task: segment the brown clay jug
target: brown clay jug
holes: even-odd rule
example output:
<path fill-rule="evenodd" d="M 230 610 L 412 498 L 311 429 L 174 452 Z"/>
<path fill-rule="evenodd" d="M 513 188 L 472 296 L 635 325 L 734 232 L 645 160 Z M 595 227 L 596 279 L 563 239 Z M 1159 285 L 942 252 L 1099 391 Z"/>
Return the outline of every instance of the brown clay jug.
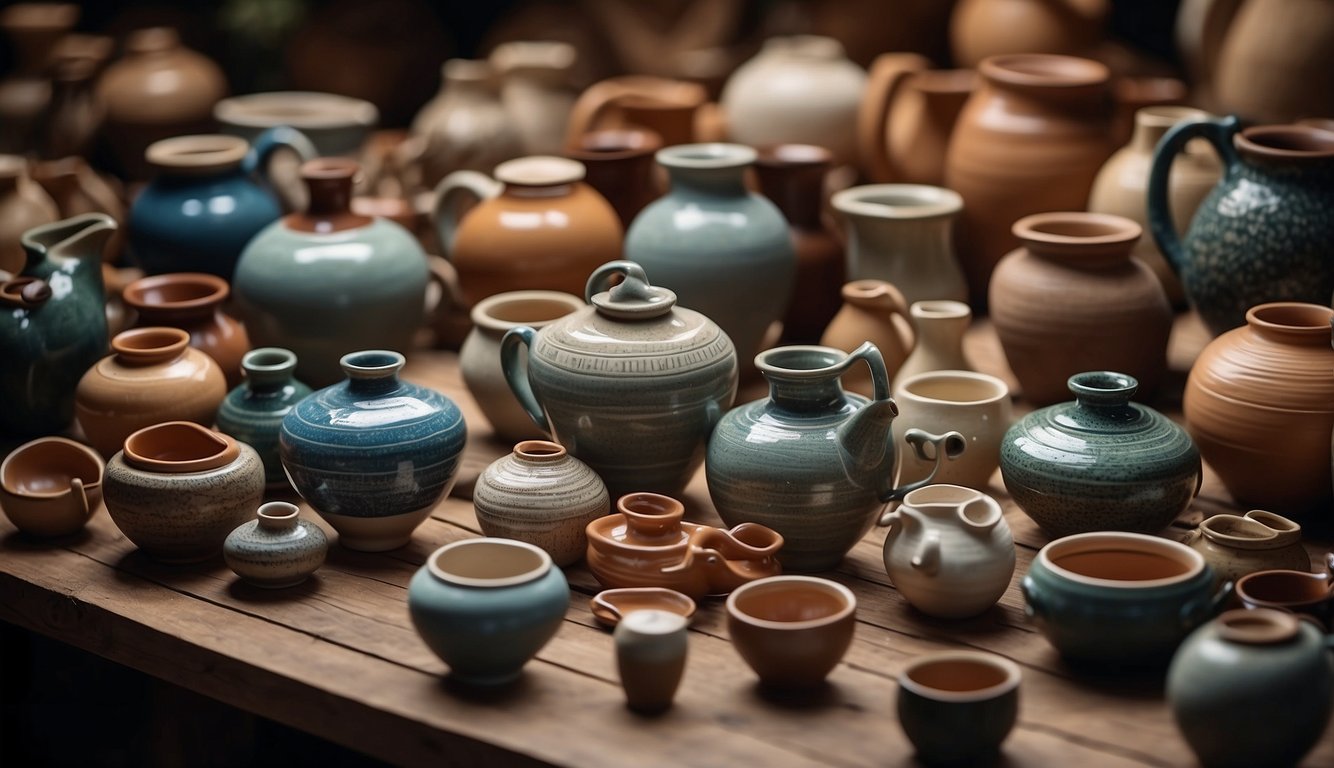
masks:
<path fill-rule="evenodd" d="M 51 84 L 47 74 L 52 54 L 60 39 L 74 27 L 80 15 L 80 7 L 74 4 L 17 3 L 6 8 L 0 14 L 0 25 L 11 42 L 15 60 L 14 70 L 0 84 L 0 152 L 22 154 L 36 148 L 40 118 L 51 101 Z"/>
<path fill-rule="evenodd" d="M 566 132 L 566 147 L 577 147 L 582 136 L 595 129 L 636 127 L 651 130 L 659 135 L 665 147 L 694 142 L 699 136 L 696 124 L 709 95 L 704 87 L 694 83 L 653 76 L 630 75 L 610 78 L 594 84 L 582 93 L 572 109 Z"/>
<path fill-rule="evenodd" d="M 1140 392 L 1151 396 L 1166 372 L 1166 349 L 1173 315 L 1165 293 L 1150 269 L 1130 254 L 1143 229 L 1132 220 L 1104 214 L 1053 212 L 1030 215 L 1014 223 L 1014 233 L 1024 245 L 1004 257 L 997 266 L 990 285 L 991 317 L 1007 359 L 1021 387 L 1023 397 L 1033 405 L 1046 405 L 1068 400 L 1068 378 L 1078 373 L 1093 370 L 1115 370 L 1138 379 Z"/>
<path fill-rule="evenodd" d="M 657 134 L 645 129 L 596 130 L 583 135 L 576 146 L 565 151 L 566 156 L 583 164 L 586 172 L 585 181 L 602 195 L 614 208 L 623 228 L 627 229 L 637 214 L 650 203 L 662 195 L 664 190 L 655 171 L 654 155 L 662 146 L 662 140 Z"/>
<path fill-rule="evenodd" d="M 881 351 L 889 378 L 893 379 L 914 348 L 916 340 L 907 302 L 895 286 L 882 280 L 867 279 L 850 282 L 843 286 L 841 292 L 843 304 L 820 338 L 821 345 L 849 352 L 870 341 Z M 873 395 L 872 376 L 862 367 L 855 367 L 842 376 L 842 387 L 868 397 Z"/>
<path fill-rule="evenodd" d="M 987 58 L 979 67 L 982 83 L 966 104 L 952 135 L 946 158 L 945 185 L 963 197 L 958 253 L 975 307 L 984 307 L 991 272 L 998 260 L 1019 244 L 1010 227 L 1021 217 L 1037 212 L 1085 209 L 1093 179 L 1113 149 L 1110 130 L 1114 106 L 1106 66 L 1087 59 L 1045 54 L 1017 54 Z"/>
<path fill-rule="evenodd" d="M 1246 324 L 1218 336 L 1201 352 L 1188 376 L 1183 402 L 1186 424 L 1204 459 L 1219 476 L 1238 505 L 1266 509 L 1289 517 L 1328 507 L 1331 495 L 1331 433 L 1334 427 L 1334 352 L 1329 344 L 1334 311 L 1325 306 L 1280 301 L 1251 308 L 1246 315 Z"/>
<path fill-rule="evenodd" d="M 890 53 L 879 56 L 872 65 L 866 90 L 858 115 L 859 149 L 864 172 L 868 180 L 879 183 L 912 183 L 939 186 L 943 183 L 945 159 L 949 139 L 960 112 L 976 85 L 976 73 L 970 70 L 933 70 L 925 57 L 909 53 Z"/>
<path fill-rule="evenodd" d="M 223 313 L 222 308 L 230 293 L 228 282 L 219 277 L 204 273 L 171 273 L 142 278 L 125 287 L 121 297 L 126 305 L 136 311 L 137 317 L 132 327 L 161 326 L 179 328 L 190 333 L 190 346 L 206 353 L 219 365 L 227 379 L 228 390 L 239 385 L 242 378 L 241 362 L 250 345 L 246 330 L 240 322 Z"/>
<path fill-rule="evenodd" d="M 1288 123 L 1303 117 L 1334 115 L 1334 4 L 1324 0 L 1245 0 L 1232 21 L 1220 50 L 1214 87 L 1219 111 L 1237 114 L 1248 123 Z"/>
<path fill-rule="evenodd" d="M 28 177 L 25 159 L 14 155 L 0 155 L 0 273 L 8 272 L 10 276 L 18 276 L 26 264 L 27 256 L 20 242 L 21 236 L 28 230 L 43 224 L 51 223 L 60 218 L 57 207 L 48 194 Z"/>
<path fill-rule="evenodd" d="M 1088 55 L 1101 39 L 1109 7 L 1107 0 L 962 0 L 955 7 L 950 24 L 950 38 L 954 61 L 960 66 L 973 67 L 989 56 L 1025 53 L 1045 53 L 1075 55 Z"/>
<path fill-rule="evenodd" d="M 39 162 L 33 167 L 33 178 L 52 199 L 63 219 L 86 213 L 104 213 L 110 216 L 121 226 L 112 236 L 103 252 L 103 260 L 108 263 L 118 262 L 123 250 L 125 239 L 126 208 L 109 182 L 92 169 L 81 156 L 71 155 L 61 159 Z"/>

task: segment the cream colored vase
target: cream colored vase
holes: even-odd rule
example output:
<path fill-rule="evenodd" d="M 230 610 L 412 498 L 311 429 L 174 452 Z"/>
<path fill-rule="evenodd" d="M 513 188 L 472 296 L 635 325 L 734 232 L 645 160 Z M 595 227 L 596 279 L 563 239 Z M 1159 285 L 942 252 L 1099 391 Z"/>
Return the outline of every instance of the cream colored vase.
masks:
<path fill-rule="evenodd" d="M 526 155 L 559 155 L 563 149 L 566 128 L 576 96 L 570 85 L 571 71 L 577 59 L 577 50 L 569 43 L 549 41 L 517 41 L 498 45 L 488 59 L 501 79 L 500 99 L 514 126 Z"/>
<path fill-rule="evenodd" d="M 946 370 L 970 371 L 974 369 L 964 356 L 963 339 L 971 323 L 972 313 L 968 305 L 960 301 L 920 301 L 912 304 L 909 311 L 916 334 L 916 345 L 894 379 L 894 389 L 898 389 L 899 384 L 917 374 L 933 371 Z"/>
<path fill-rule="evenodd" d="M 901 292 L 891 284 L 882 280 L 867 279 L 846 283 L 842 289 L 843 305 L 826 329 L 819 344 L 850 353 L 867 341 L 872 342 L 881 351 L 888 375 L 892 378 L 909 356 L 915 342 L 907 304 Z M 869 371 L 866 367 L 858 366 L 845 373 L 841 380 L 844 388 L 869 397 L 873 396 L 873 385 Z"/>
<path fill-rule="evenodd" d="M 909 429 L 917 428 L 932 433 L 954 430 L 964 435 L 967 447 L 962 455 L 941 465 L 934 481 L 985 490 L 998 467 L 1001 441 L 1012 420 L 1010 393 L 1005 383 L 994 376 L 970 371 L 942 370 L 914 375 L 900 383 L 893 396 L 899 408 L 899 417 L 892 423 L 897 440 L 901 440 Z M 933 462 L 924 461 L 915 454 L 905 453 L 900 462 L 898 483 L 902 484 L 927 477 L 933 469 Z"/>

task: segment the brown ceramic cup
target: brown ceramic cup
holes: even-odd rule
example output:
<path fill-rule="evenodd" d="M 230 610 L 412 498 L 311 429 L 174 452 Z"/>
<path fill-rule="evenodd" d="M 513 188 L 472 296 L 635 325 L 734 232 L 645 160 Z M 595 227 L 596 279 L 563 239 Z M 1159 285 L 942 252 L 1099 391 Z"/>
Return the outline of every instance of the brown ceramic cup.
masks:
<path fill-rule="evenodd" d="M 1282 569 L 1259 571 L 1245 576 L 1238 580 L 1235 587 L 1236 596 L 1246 609 L 1272 608 L 1285 610 L 1312 618 L 1328 630 L 1334 617 L 1334 552 L 1326 556 L 1326 573 L 1314 573 Z"/>
<path fill-rule="evenodd" d="M 101 503 L 104 463 L 96 451 L 84 445 L 62 437 L 44 437 L 19 446 L 0 463 L 0 506 L 11 522 L 24 533 L 39 537 L 54 537 L 70 535 L 82 529 Z"/>
<path fill-rule="evenodd" d="M 900 723 L 922 760 L 931 764 L 979 764 L 993 758 L 1016 722 L 1021 674 L 1018 664 L 994 654 L 972 651 L 945 651 L 921 656 L 911 661 L 900 676 L 897 708 Z"/>
<path fill-rule="evenodd" d="M 835 582 L 815 577 L 790 575 L 766 578 L 748 583 L 732 592 L 726 603 L 728 629 L 731 640 L 738 653 L 756 673 L 764 685 L 777 688 L 808 688 L 820 685 L 842 658 L 850 645 L 855 626 L 856 598 L 848 588 Z"/>

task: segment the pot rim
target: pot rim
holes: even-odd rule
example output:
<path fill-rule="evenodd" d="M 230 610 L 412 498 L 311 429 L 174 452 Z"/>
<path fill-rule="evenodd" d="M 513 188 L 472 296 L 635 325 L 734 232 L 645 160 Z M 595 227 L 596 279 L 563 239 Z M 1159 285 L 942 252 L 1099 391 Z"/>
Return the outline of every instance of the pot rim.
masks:
<path fill-rule="evenodd" d="M 238 166 L 250 150 L 249 144 L 242 138 L 221 134 L 205 134 L 172 137 L 155 142 L 146 149 L 145 156 L 148 163 L 159 170 L 167 173 L 198 174 L 217 172 Z"/>
<path fill-rule="evenodd" d="M 212 274 L 193 272 L 177 272 L 147 276 L 134 281 L 123 289 L 122 297 L 125 303 L 139 311 L 147 310 L 184 310 L 208 308 L 225 301 L 230 293 L 230 287 L 226 280 Z M 145 296 L 151 291 L 158 290 L 165 286 L 176 285 L 197 286 L 210 290 L 207 294 L 187 299 L 150 303 Z"/>
<path fill-rule="evenodd" d="M 1110 83 L 1111 73 L 1105 64 L 1086 58 L 1058 54 L 1038 53 L 1013 53 L 990 56 L 978 64 L 978 73 L 987 79 L 1015 86 L 1062 87 L 1098 86 Z"/>
<path fill-rule="evenodd" d="M 509 539 L 489 537 L 480 537 L 461 540 L 444 545 L 431 553 L 426 562 L 426 567 L 431 575 L 439 581 L 458 586 L 481 588 L 497 588 L 518 585 L 531 582 L 544 577 L 554 566 L 554 562 L 546 551 L 530 543 Z M 445 570 L 438 562 L 441 557 L 455 550 L 467 549 L 476 547 L 486 547 L 498 549 L 512 548 L 524 550 L 538 557 L 538 564 L 531 569 L 507 576 L 495 577 L 476 577 L 462 575 Z"/>
<path fill-rule="evenodd" d="M 129 365 L 142 366 L 172 360 L 184 353 L 189 347 L 190 338 L 189 333 L 182 329 L 165 326 L 146 326 L 122 331 L 112 338 L 110 345 L 115 357 L 121 362 Z M 147 343 L 151 346 L 136 346 L 136 343 Z"/>
<path fill-rule="evenodd" d="M 85 491 L 100 487 L 105 473 L 105 463 L 100 454 L 89 446 L 68 438 L 57 436 L 48 436 L 32 440 L 19 446 L 9 453 L 0 463 L 0 487 L 7 493 L 21 498 L 48 499 L 58 498 L 70 493 L 72 488 L 55 491 L 20 491 L 14 488 L 7 482 L 8 472 L 11 462 L 39 445 L 49 444 L 62 446 L 72 451 L 77 451 L 87 458 L 93 461 L 98 470 L 96 480 L 86 480 L 79 478 Z"/>
<path fill-rule="evenodd" d="M 256 129 L 264 129 L 280 125 L 287 125 L 298 130 L 331 129 L 349 126 L 374 126 L 379 120 L 379 111 L 371 102 L 342 95 L 313 91 L 273 91 L 229 97 L 221 100 L 214 107 L 213 115 L 217 122 Z"/>
<path fill-rule="evenodd" d="M 752 165 L 757 161 L 758 153 L 754 148 L 741 144 L 722 142 L 709 142 L 677 145 L 658 150 L 655 154 L 655 158 L 659 164 L 667 168 L 704 169 L 718 169 L 743 168 Z"/>
<path fill-rule="evenodd" d="M 733 619 L 758 628 L 782 631 L 794 631 L 819 628 L 834 625 L 855 614 L 857 603 L 856 597 L 848 587 L 832 580 L 804 575 L 778 575 L 750 581 L 733 590 L 726 600 L 726 612 Z M 784 622 L 759 618 L 743 612 L 737 606 L 738 599 L 748 592 L 757 589 L 771 588 L 775 585 L 802 584 L 805 589 L 812 589 L 837 595 L 843 603 L 839 610 L 827 616 L 801 621 Z"/>
<path fill-rule="evenodd" d="M 949 650 L 925 654 L 912 659 L 897 677 L 900 686 L 924 698 L 937 701 L 956 703 L 980 702 L 997 698 L 1018 688 L 1022 680 L 1022 673 L 1018 664 L 1009 659 L 994 653 L 969 650 Z M 956 662 L 966 662 L 996 669 L 1004 674 L 1002 681 L 988 687 L 965 691 L 956 691 L 930 687 L 912 678 L 913 673 L 927 666 Z"/>
<path fill-rule="evenodd" d="M 988 374 L 972 371 L 943 369 L 916 374 L 901 382 L 895 394 L 896 399 L 909 399 L 922 403 L 965 406 L 983 405 L 998 402 L 1009 398 L 1010 392 L 1004 381 Z M 966 380 L 980 383 L 991 387 L 993 394 L 979 399 L 944 399 L 921 394 L 912 391 L 914 386 L 941 381 L 957 381 Z"/>
<path fill-rule="evenodd" d="M 194 422 L 177 420 L 159 423 L 142 428 L 129 435 L 125 440 L 122 450 L 123 459 L 129 466 L 143 471 L 176 474 L 181 474 L 208 471 L 224 467 L 236 461 L 241 451 L 237 441 L 229 435 L 208 428 Z M 215 448 L 213 452 L 183 459 L 167 458 L 158 458 L 148 453 L 139 444 L 151 434 L 188 431 L 211 442 Z"/>
<path fill-rule="evenodd" d="M 1143 228 L 1137 223 L 1127 218 L 1111 214 L 1068 211 L 1055 211 L 1034 214 L 1019 218 L 1012 226 L 1012 233 L 1022 241 L 1047 244 L 1085 246 L 1106 245 L 1127 245 L 1139 239 L 1143 233 Z M 1102 234 L 1074 235 L 1045 229 L 1054 226 L 1087 226 L 1101 230 Z"/>
<path fill-rule="evenodd" d="M 568 156 L 576 160 L 611 161 L 652 155 L 662 148 L 663 142 L 659 134 L 649 129 L 648 128 L 601 129 L 587 132 L 579 136 L 577 146 L 565 150 Z"/>
<path fill-rule="evenodd" d="M 559 291 L 530 289 L 504 292 L 492 295 L 476 303 L 470 311 L 470 318 L 474 325 L 491 330 L 504 332 L 514 328 L 527 326 L 536 330 L 569 315 L 578 310 L 588 306 L 584 300 L 572 294 Z M 493 314 L 499 308 L 513 304 L 542 302 L 567 306 L 569 311 L 545 320 L 535 320 L 513 321 L 497 318 Z"/>
<path fill-rule="evenodd" d="M 1088 586 L 1103 587 L 1119 590 L 1140 590 L 1188 583 L 1204 572 L 1207 566 L 1204 557 L 1197 551 L 1180 543 L 1150 535 L 1127 532 L 1099 531 L 1071 535 L 1051 541 L 1038 552 L 1037 560 L 1046 568 L 1064 579 Z M 1118 580 L 1087 576 L 1058 565 L 1054 560 L 1053 550 L 1058 556 L 1086 552 L 1118 550 L 1155 554 L 1180 562 L 1184 558 L 1191 564 L 1184 573 L 1164 578 L 1143 580 Z"/>
<path fill-rule="evenodd" d="M 579 160 L 551 155 L 531 155 L 503 162 L 496 166 L 493 173 L 496 180 L 508 186 L 535 187 L 549 187 L 569 185 L 582 181 L 586 175 L 586 168 Z"/>
<path fill-rule="evenodd" d="M 1234 140 L 1237 149 L 1251 156 L 1279 159 L 1334 159 L 1334 133 L 1316 126 L 1295 124 L 1272 124 L 1249 127 L 1238 133 Z M 1292 148 L 1286 144 L 1309 144 L 1311 148 Z"/>
<path fill-rule="evenodd" d="M 923 184 L 869 184 L 851 187 L 840 191 L 831 196 L 830 205 L 842 213 L 879 219 L 914 220 L 951 216 L 958 214 L 963 208 L 963 198 L 957 192 L 943 187 Z M 903 199 L 904 202 L 890 202 L 885 199 Z"/>
<path fill-rule="evenodd" d="M 1227 641 L 1252 645 L 1269 645 L 1287 642 L 1297 637 L 1300 631 L 1301 620 L 1289 611 L 1261 607 L 1252 609 L 1245 608 L 1226 611 L 1218 616 L 1215 623 L 1219 637 Z"/>

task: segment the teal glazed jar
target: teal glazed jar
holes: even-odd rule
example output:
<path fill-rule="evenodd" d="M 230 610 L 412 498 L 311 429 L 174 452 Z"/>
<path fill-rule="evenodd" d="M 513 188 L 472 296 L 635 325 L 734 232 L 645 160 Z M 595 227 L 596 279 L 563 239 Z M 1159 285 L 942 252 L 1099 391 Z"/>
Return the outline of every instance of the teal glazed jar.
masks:
<path fill-rule="evenodd" d="M 273 153 L 280 148 L 290 149 L 306 160 L 315 157 L 313 146 L 298 132 L 286 127 L 273 129 L 260 136 L 253 147 L 238 137 L 219 135 L 180 136 L 156 142 L 149 146 L 145 156 L 157 175 L 134 200 L 129 212 L 129 247 L 132 258 L 150 274 L 174 272 L 205 272 L 229 280 L 247 243 L 262 229 L 282 216 L 282 208 L 264 172 Z"/>
<path fill-rule="evenodd" d="M 449 666 L 451 679 L 478 686 L 504 685 L 518 678 L 524 665 L 556 634 L 565 616 L 571 594 L 566 579 L 547 553 L 530 543 L 495 538 L 477 538 L 450 543 L 435 551 L 413 577 L 408 588 L 408 607 L 414 627 L 431 650 Z"/>
<path fill-rule="evenodd" d="M 359 349 L 411 349 L 414 335 L 423 322 L 429 269 L 425 254 L 412 233 L 387 219 L 357 215 L 350 210 L 353 182 L 360 168 L 355 161 L 342 158 L 324 158 L 302 164 L 301 175 L 309 191 L 310 203 L 306 213 L 292 214 L 268 226 L 247 245 L 236 270 L 233 290 L 253 344 L 291 349 L 298 357 L 297 378 L 319 388 L 341 379 L 339 363 L 342 356 Z"/>
<path fill-rule="evenodd" d="M 1167 672 L 1167 695 L 1179 729 L 1202 764 L 1208 768 L 1247 768 L 1264 765 L 1298 765 L 1318 740 L 1328 724 L 1334 704 L 1334 674 L 1323 634 L 1313 625 L 1285 611 L 1262 609 L 1229 611 L 1194 632 L 1178 649 Z"/>
<path fill-rule="evenodd" d="M 1242 129 L 1237 117 L 1179 123 L 1166 134 L 1156 147 L 1148 185 L 1148 219 L 1156 243 L 1181 278 L 1188 298 L 1215 336 L 1245 323 L 1248 309 L 1268 302 L 1291 301 L 1328 305 L 1334 289 L 1334 261 L 1329 258 L 1330 243 L 1334 241 L 1334 133 L 1306 125 L 1268 125 Z M 1224 175 L 1198 208 L 1184 238 L 1177 237 L 1168 200 L 1169 173 L 1175 156 L 1194 138 L 1208 139 L 1223 160 Z"/>
<path fill-rule="evenodd" d="M 73 420 L 76 387 L 86 370 L 108 353 L 108 327 L 104 311 L 105 297 L 102 278 L 102 249 L 116 229 L 116 222 L 105 214 L 89 213 L 28 230 L 21 238 L 27 261 L 19 277 L 0 283 L 0 403 L 0 434 L 18 437 L 35 437 L 63 432 Z"/>
<path fill-rule="evenodd" d="M 454 484 L 466 438 L 466 425 L 459 407 L 440 393 L 399 380 L 398 375 L 406 360 L 394 351 L 374 350 L 347 354 L 341 361 L 347 381 L 320 390 L 300 401 L 283 419 L 279 440 L 279 454 L 289 480 L 309 505 L 339 532 L 342 545 L 360 551 L 384 551 L 406 545 L 412 533 Z"/>
<path fill-rule="evenodd" d="M 218 430 L 254 447 L 264 463 L 266 483 L 271 487 L 288 485 L 279 454 L 279 435 L 283 419 L 297 403 L 312 393 L 311 388 L 293 378 L 298 358 L 289 350 L 269 347 L 250 351 L 242 359 L 243 383 L 229 392 L 219 408 L 216 423 Z"/>
<path fill-rule="evenodd" d="M 625 257 L 641 265 L 659 284 L 673 287 L 681 306 L 696 310 L 716 322 L 732 341 L 744 361 L 759 351 L 762 339 L 772 323 L 783 316 L 793 294 L 797 260 L 786 219 L 771 201 L 746 189 L 745 173 L 758 157 L 755 150 L 738 144 L 693 144 L 664 148 L 656 154 L 657 162 L 667 170 L 671 185 L 669 193 L 644 209 L 632 222 L 625 239 Z"/>
<path fill-rule="evenodd" d="M 1053 538 L 1092 531 L 1117 530 L 1152 533 L 1162 530 L 1186 510 L 1203 481 L 1200 452 L 1184 429 L 1152 408 L 1130 401 L 1139 386 L 1132 376 L 1106 371 L 1075 374 L 1067 383 L 1076 400 L 1031 412 L 1012 426 L 1003 437 L 1000 450 L 1000 466 L 1005 487 L 1022 510 Z"/>
<path fill-rule="evenodd" d="M 889 379 L 880 351 L 868 341 L 850 354 L 833 348 L 813 346 L 779 347 L 759 354 L 754 361 L 770 384 L 770 396 L 735 408 L 722 418 L 709 440 L 705 465 L 708 488 L 720 516 L 729 527 L 752 521 L 777 531 L 786 542 L 777 556 L 785 571 L 820 571 L 834 568 L 871 527 L 884 504 L 931 482 L 943 461 L 958 455 L 964 448 L 964 439 L 958 431 L 937 436 L 912 428 L 903 437 L 932 468 L 927 478 L 894 488 L 897 453 L 891 428 L 898 407 L 889 395 Z M 862 360 L 871 368 L 874 398 L 870 400 L 842 389 L 840 377 Z M 924 445 L 935 444 L 934 456 L 928 456 Z"/>

